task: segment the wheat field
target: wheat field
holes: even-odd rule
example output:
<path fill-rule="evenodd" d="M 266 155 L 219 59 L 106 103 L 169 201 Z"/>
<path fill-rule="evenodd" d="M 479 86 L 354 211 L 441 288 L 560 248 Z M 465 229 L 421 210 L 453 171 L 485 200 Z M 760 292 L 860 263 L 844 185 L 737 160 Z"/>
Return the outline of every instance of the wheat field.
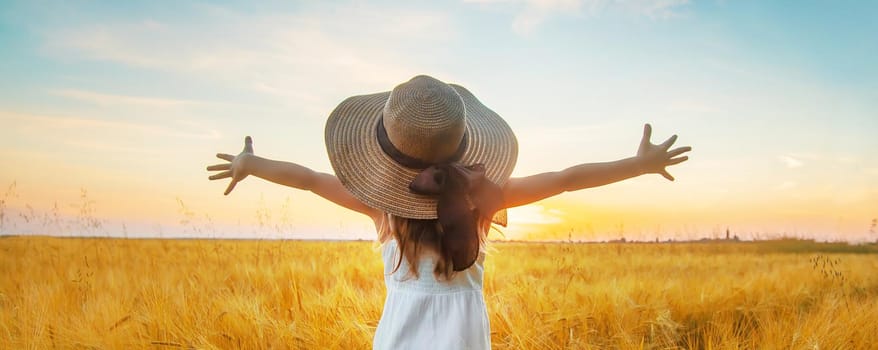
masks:
<path fill-rule="evenodd" d="M 353 242 L 90 239 L 34 237 L 0 237 L 0 349 L 369 349 L 385 296 L 380 255 L 374 242 Z M 777 241 L 758 243 L 590 244 L 533 243 L 492 243 L 486 264 L 485 291 L 494 349 L 875 349 L 878 343 L 878 247 L 823 244 L 804 241 Z"/>

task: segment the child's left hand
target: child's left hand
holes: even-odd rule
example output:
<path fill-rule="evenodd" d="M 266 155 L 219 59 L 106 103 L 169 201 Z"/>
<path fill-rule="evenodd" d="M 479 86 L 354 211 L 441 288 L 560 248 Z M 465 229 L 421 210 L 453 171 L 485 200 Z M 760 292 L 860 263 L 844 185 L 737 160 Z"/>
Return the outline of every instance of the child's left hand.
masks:
<path fill-rule="evenodd" d="M 677 139 L 677 135 L 672 136 L 664 142 L 658 145 L 650 143 L 651 133 L 651 124 L 644 124 L 643 136 L 636 156 L 640 164 L 640 167 L 643 173 L 658 173 L 670 181 L 674 181 L 674 177 L 669 174 L 665 168 L 672 165 L 678 164 L 688 159 L 688 156 L 676 157 L 682 154 L 691 151 L 691 147 L 687 146 L 674 149 L 669 151 L 669 149 Z"/>

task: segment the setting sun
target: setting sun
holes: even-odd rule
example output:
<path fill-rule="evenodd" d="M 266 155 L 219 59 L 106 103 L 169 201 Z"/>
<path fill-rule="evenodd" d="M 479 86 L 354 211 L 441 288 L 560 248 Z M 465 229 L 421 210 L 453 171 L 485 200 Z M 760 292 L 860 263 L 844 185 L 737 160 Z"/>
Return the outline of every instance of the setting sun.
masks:
<path fill-rule="evenodd" d="M 130 235 L 149 236 L 160 226 L 164 236 L 189 235 L 210 225 L 212 237 L 260 237 L 270 232 L 252 227 L 273 225 L 272 237 L 349 239 L 374 239 L 374 227 L 368 219 L 335 206 L 310 193 L 279 187 L 249 177 L 227 198 L 221 194 L 226 185 L 208 181 L 205 166 L 216 162 L 214 153 L 237 153 L 246 134 L 254 137 L 256 155 L 296 163 L 332 174 L 323 140 L 324 125 L 330 112 L 347 96 L 385 91 L 417 74 L 426 73 L 464 86 L 509 123 L 518 138 L 519 154 L 513 177 L 560 170 L 581 163 L 610 161 L 634 155 L 643 123 L 653 123 L 657 142 L 677 133 L 680 145 L 694 146 L 688 162 L 668 168 L 675 183 L 654 174 L 602 188 L 582 190 L 510 211 L 505 239 L 590 240 L 654 240 L 711 238 L 729 231 L 743 239 L 783 236 L 860 242 L 877 239 L 873 222 L 878 215 L 878 130 L 874 39 L 875 25 L 868 21 L 834 21 L 833 17 L 860 18 L 871 11 L 803 3 L 790 10 L 778 4 L 679 1 L 653 7 L 605 4 L 537 7 L 529 2 L 466 1 L 462 3 L 400 6 L 302 3 L 251 8 L 228 4 L 182 4 L 172 12 L 150 4 L 52 4 L 53 11 L 25 1 L 3 4 L 0 100 L 0 154 L 5 220 L 0 233 L 117 235 L 123 224 Z M 74 221 L 85 203 L 106 228 L 89 233 L 70 224 L 65 230 L 35 218 L 57 215 Z"/>

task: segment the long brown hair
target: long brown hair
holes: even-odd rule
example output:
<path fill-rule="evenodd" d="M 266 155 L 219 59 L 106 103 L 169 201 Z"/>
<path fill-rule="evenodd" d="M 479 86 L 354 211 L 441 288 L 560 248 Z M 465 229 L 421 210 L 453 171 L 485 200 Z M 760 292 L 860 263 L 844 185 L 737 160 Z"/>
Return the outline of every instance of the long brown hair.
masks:
<path fill-rule="evenodd" d="M 395 239 L 400 253 L 392 273 L 397 271 L 401 265 L 403 257 L 408 262 L 409 274 L 418 279 L 418 265 L 420 255 L 427 251 L 435 252 L 438 257 L 435 263 L 433 274 L 438 280 L 452 280 L 454 271 L 451 254 L 441 243 L 441 227 L 436 219 L 410 219 L 389 214 L 385 214 L 379 229 L 379 240 L 383 243 L 390 239 Z M 484 250 L 487 234 L 491 226 L 491 218 L 479 218 L 478 233 L 480 248 Z"/>

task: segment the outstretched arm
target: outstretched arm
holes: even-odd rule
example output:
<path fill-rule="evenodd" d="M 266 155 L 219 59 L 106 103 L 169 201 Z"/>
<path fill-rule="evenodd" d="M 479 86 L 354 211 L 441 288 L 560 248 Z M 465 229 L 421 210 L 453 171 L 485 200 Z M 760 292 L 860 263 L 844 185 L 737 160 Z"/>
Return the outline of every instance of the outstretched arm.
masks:
<path fill-rule="evenodd" d="M 651 131 L 651 125 L 645 124 L 643 134 L 636 156 L 612 162 L 581 164 L 561 171 L 544 173 L 521 178 L 511 178 L 504 187 L 505 207 L 513 207 L 527 204 L 565 192 L 600 186 L 616 182 L 648 173 L 655 173 L 660 174 L 672 182 L 674 178 L 664 169 L 668 166 L 677 164 L 687 160 L 688 156 L 676 157 L 691 150 L 688 146 L 669 150 L 678 136 L 673 136 L 661 144 L 657 145 L 650 143 Z"/>
<path fill-rule="evenodd" d="M 206 167 L 210 171 L 222 171 L 209 177 L 210 180 L 230 178 L 229 184 L 224 194 L 228 195 L 235 187 L 238 182 L 251 175 L 279 184 L 299 189 L 310 191 L 330 201 L 348 209 L 370 216 L 373 220 L 380 217 L 380 212 L 376 209 L 367 206 L 354 197 L 341 183 L 339 179 L 333 175 L 314 171 L 306 167 L 294 163 L 272 160 L 253 155 L 252 139 L 248 135 L 245 139 L 245 149 L 236 156 L 220 153 L 215 156 L 229 162 Z"/>

